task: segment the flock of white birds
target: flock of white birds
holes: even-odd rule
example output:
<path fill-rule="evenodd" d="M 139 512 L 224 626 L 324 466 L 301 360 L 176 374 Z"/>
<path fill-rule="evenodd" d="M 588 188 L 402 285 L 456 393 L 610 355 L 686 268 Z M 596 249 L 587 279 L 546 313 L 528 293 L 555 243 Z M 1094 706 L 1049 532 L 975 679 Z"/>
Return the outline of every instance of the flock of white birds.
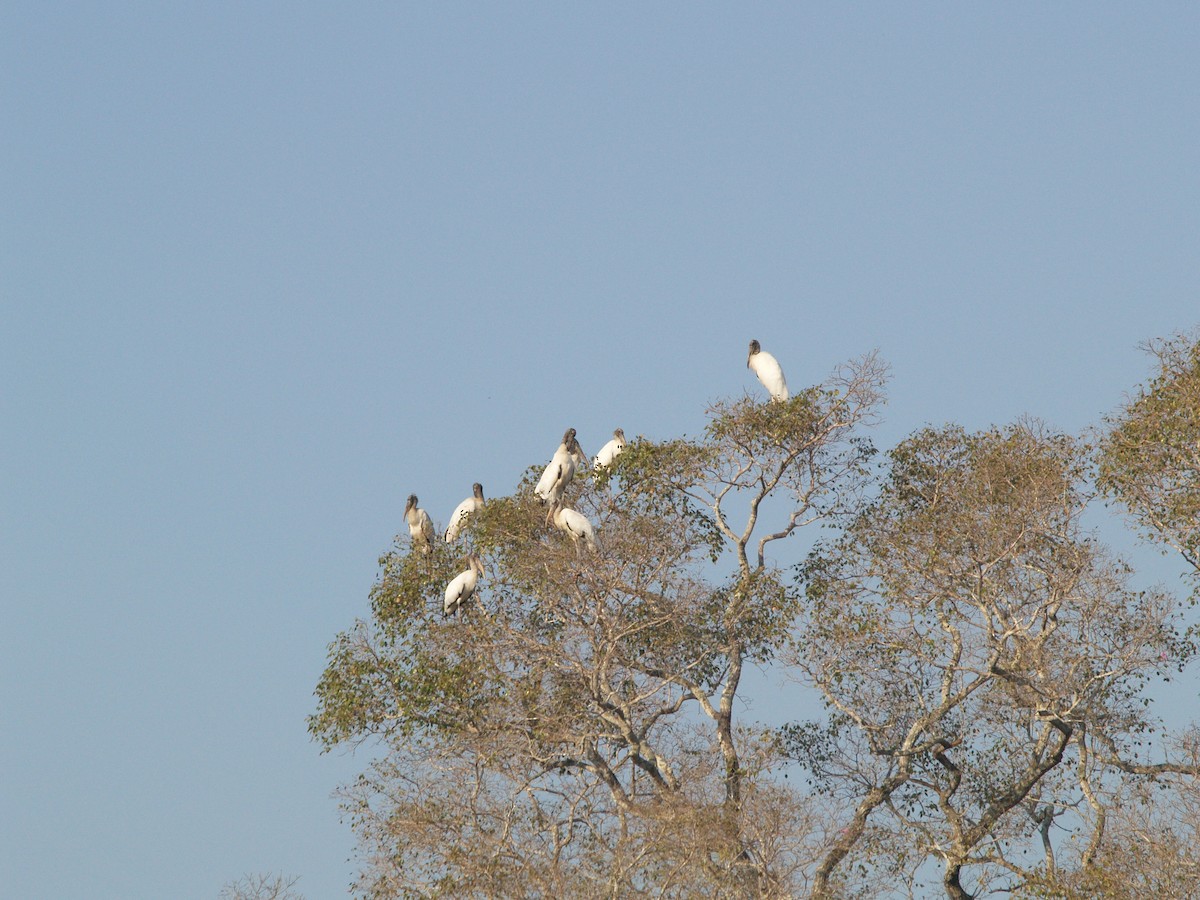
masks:
<path fill-rule="evenodd" d="M 598 550 L 593 525 L 584 515 L 564 504 L 563 498 L 579 467 L 588 468 L 588 458 L 577 441 L 575 428 L 568 428 L 561 442 L 534 488 L 534 493 L 548 508 L 546 521 L 570 537 L 579 553 L 582 545 L 592 552 Z M 762 350 L 758 340 L 751 340 L 747 363 L 774 401 L 787 401 L 789 394 L 782 368 L 774 356 Z M 450 617 L 472 598 L 485 569 L 478 555 L 471 554 L 466 557 L 467 568 L 450 581 L 445 591 L 443 614 Z M 419 504 L 416 494 L 408 496 L 405 513 L 413 549 L 423 554 L 431 553 L 435 535 L 432 519 Z M 446 543 L 454 544 L 471 515 L 484 505 L 483 485 L 474 483 L 472 496 L 465 499 L 453 511 L 443 537 Z M 597 472 L 609 467 L 626 446 L 624 431 L 618 428 L 592 461 L 592 471 Z"/>

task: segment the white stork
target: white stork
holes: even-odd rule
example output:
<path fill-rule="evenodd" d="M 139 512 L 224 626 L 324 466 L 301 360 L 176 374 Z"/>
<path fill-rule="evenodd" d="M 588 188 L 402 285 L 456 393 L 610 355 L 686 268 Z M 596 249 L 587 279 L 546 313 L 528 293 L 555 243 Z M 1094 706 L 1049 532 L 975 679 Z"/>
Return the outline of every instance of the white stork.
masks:
<path fill-rule="evenodd" d="M 448 617 L 456 613 L 475 593 L 479 579 L 485 572 L 482 562 L 477 555 L 471 554 L 466 559 L 468 568 L 455 577 L 448 585 L 445 592 L 444 607 L 444 615 Z"/>
<path fill-rule="evenodd" d="M 535 487 L 535 494 L 544 502 L 555 502 L 561 500 L 569 483 L 573 478 L 578 464 L 587 467 L 587 457 L 576 439 L 576 430 L 568 427 L 559 446 Z"/>
<path fill-rule="evenodd" d="M 459 535 L 468 517 L 483 506 L 484 500 L 483 489 L 481 483 L 473 483 L 473 496 L 467 498 L 459 504 L 451 515 L 444 537 L 447 543 L 453 543 Z"/>
<path fill-rule="evenodd" d="M 431 552 L 434 533 L 432 522 L 426 511 L 418 506 L 418 499 L 415 494 L 408 497 L 405 512 L 405 518 L 407 522 L 413 547 L 420 550 L 423 555 Z"/>
<path fill-rule="evenodd" d="M 575 544 L 577 553 L 579 552 L 579 542 L 583 540 L 590 551 L 595 552 L 597 548 L 593 527 L 585 516 L 573 509 L 564 506 L 559 500 L 551 505 L 547 518 L 547 522 L 552 522 L 560 530 L 567 534 Z"/>
<path fill-rule="evenodd" d="M 785 401 L 789 398 L 789 394 L 782 368 L 774 356 L 768 352 L 762 350 L 758 340 L 750 340 L 747 367 L 752 369 L 760 381 L 770 394 L 772 400 L 779 401 Z"/>
<path fill-rule="evenodd" d="M 613 461 L 626 447 L 626 439 L 622 429 L 618 428 L 613 431 L 613 438 L 604 445 L 595 458 L 593 465 L 593 471 L 599 472 L 602 468 L 607 468 Z"/>

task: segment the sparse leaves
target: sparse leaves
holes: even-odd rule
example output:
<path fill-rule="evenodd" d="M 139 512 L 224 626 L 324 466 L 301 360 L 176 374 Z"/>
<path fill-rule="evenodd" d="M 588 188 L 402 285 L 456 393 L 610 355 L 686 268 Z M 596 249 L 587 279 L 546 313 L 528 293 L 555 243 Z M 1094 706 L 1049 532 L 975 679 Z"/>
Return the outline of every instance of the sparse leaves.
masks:
<path fill-rule="evenodd" d="M 809 605 L 795 665 L 822 690 L 833 713 L 830 726 L 803 725 L 786 732 L 787 746 L 827 790 L 844 787 L 847 780 L 868 785 L 851 831 L 863 838 L 871 829 L 919 833 L 930 857 L 940 859 L 949 896 L 967 896 L 964 878 L 980 885 L 1017 864 L 994 846 L 998 837 L 1030 837 L 1035 823 L 1021 812 L 1027 799 L 1056 808 L 1080 807 L 1084 792 L 1067 759 L 1085 736 L 1117 738 L 1152 727 L 1139 700 L 1141 686 L 1166 653 L 1179 651 L 1169 597 L 1129 589 L 1127 568 L 1107 556 L 1082 527 L 1086 458 L 1076 443 L 1033 422 L 972 434 L 955 427 L 922 430 L 895 449 L 879 497 L 864 507 L 841 536 L 819 547 L 803 569 Z M 838 865 L 859 850 L 843 841 L 828 858 Z M 1117 769 L 1099 767 L 1089 775 L 1098 783 L 1120 780 Z"/>
<path fill-rule="evenodd" d="M 226 884 L 219 893 L 219 900 L 303 900 L 303 896 L 291 889 L 300 879 L 296 876 L 287 876 L 279 874 L 248 874 L 237 880 Z"/>
<path fill-rule="evenodd" d="M 868 358 L 781 405 L 742 400 L 717 405 L 704 440 L 632 441 L 601 478 L 576 477 L 565 501 L 595 524 L 600 548 L 581 555 L 547 519 L 531 490 L 538 468 L 529 469 L 513 496 L 492 498 L 468 521 L 458 546 L 410 554 L 404 541 L 382 561 L 382 574 L 371 595 L 373 616 L 334 641 L 309 728 L 327 747 L 375 739 L 389 751 L 346 796 L 346 806 L 369 854 L 360 888 L 370 896 L 729 896 L 784 896 L 793 890 L 816 851 L 799 824 L 808 821 L 804 799 L 772 785 L 772 768 L 782 761 L 773 735 L 745 730 L 735 722 L 736 698 L 745 661 L 771 662 L 789 641 L 802 597 L 762 552 L 766 544 L 825 515 L 847 510 L 862 485 L 872 450 L 859 431 L 878 403 L 884 369 Z M 438 616 L 440 591 L 467 551 L 481 556 L 486 572 L 474 601 L 451 620 Z M 742 523 L 732 525 L 731 493 L 740 495 Z M 784 502 L 768 511 L 761 504 L 777 492 Z M 757 554 L 745 549 L 761 533 Z"/>
<path fill-rule="evenodd" d="M 1094 464 L 1084 444 L 1032 421 L 970 433 L 956 426 L 920 429 L 880 460 L 863 429 L 877 416 L 886 368 L 870 355 L 781 403 L 739 398 L 714 403 L 701 439 L 633 440 L 603 473 L 576 476 L 564 499 L 595 526 L 599 548 L 581 553 L 532 494 L 541 467 L 530 467 L 511 496 L 493 498 L 467 522 L 458 545 L 411 554 L 406 537 L 382 560 L 369 618 L 333 641 L 309 729 L 327 748 L 370 741 L 381 755 L 342 798 L 363 852 L 359 892 L 368 897 L 843 897 L 926 891 L 935 866 L 941 892 L 955 899 L 1000 890 L 1031 897 L 1109 896 L 1125 866 L 1144 890 L 1169 890 L 1196 862 L 1195 780 L 1200 768 L 1194 735 L 1148 761 L 1136 751 L 1160 733 L 1144 689 L 1149 679 L 1184 672 L 1196 652 L 1196 633 L 1181 626 L 1177 599 L 1161 590 L 1134 590 L 1128 565 L 1110 555 L 1083 525 Z M 1179 339 L 1159 347 L 1164 372 L 1127 410 L 1101 448 L 1101 484 L 1195 565 L 1198 350 Z M 740 691 L 747 663 L 788 670 L 826 703 L 824 715 L 774 731 L 747 721 Z M 474 598 L 450 619 L 441 615 L 441 592 L 470 552 L 486 571 Z M 772 556 L 778 542 L 817 522 L 833 529 L 791 576 Z M 1166 831 L 1144 845 L 1122 803 L 1148 803 Z M 1071 846 L 1054 845 L 1065 828 L 1080 836 Z"/>
<path fill-rule="evenodd" d="M 1110 430 L 1100 440 L 1099 483 L 1106 492 L 1123 503 L 1144 533 L 1178 551 L 1200 577 L 1200 336 L 1182 335 L 1151 343 L 1148 348 L 1158 361 L 1158 370 L 1148 385 L 1142 387 L 1109 422 Z"/>

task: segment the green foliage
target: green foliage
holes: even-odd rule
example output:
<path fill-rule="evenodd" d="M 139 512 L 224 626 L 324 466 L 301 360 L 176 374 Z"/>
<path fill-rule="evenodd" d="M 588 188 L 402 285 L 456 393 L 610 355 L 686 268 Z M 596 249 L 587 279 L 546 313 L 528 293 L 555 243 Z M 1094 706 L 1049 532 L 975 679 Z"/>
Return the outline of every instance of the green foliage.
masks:
<path fill-rule="evenodd" d="M 709 509 L 697 500 L 694 492 L 704 483 L 705 474 L 714 456 L 714 449 L 683 439 L 657 443 L 640 438 L 629 444 L 602 478 L 620 477 L 624 504 L 630 514 L 642 517 L 644 523 L 669 522 L 682 529 L 678 536 L 688 548 L 704 548 L 711 562 L 716 562 L 725 547 L 724 539 Z"/>
<path fill-rule="evenodd" d="M 827 517 L 847 509 L 870 474 L 869 464 L 876 451 L 869 439 L 853 430 L 869 414 L 865 404 L 878 402 L 875 394 L 860 395 L 861 386 L 841 391 L 830 386 L 805 389 L 785 402 L 756 403 L 750 398 L 715 403 L 709 408 L 710 421 L 706 431 L 709 451 L 702 468 L 719 506 L 727 491 L 749 495 L 754 512 L 759 503 L 779 491 L 791 496 L 797 518 Z"/>
<path fill-rule="evenodd" d="M 871 365 L 777 404 L 741 400 L 715 405 L 703 440 L 634 441 L 600 474 L 577 472 L 565 501 L 592 521 L 600 548 L 594 553 L 578 547 L 552 525 L 532 490 L 542 467 L 529 468 L 512 496 L 492 497 L 468 520 L 455 547 L 437 543 L 430 553 L 410 552 L 405 540 L 381 560 L 381 575 L 371 594 L 372 617 L 334 640 L 309 729 L 326 747 L 377 739 L 391 749 L 348 806 L 361 836 L 386 852 L 371 890 L 382 895 L 561 895 L 553 869 L 531 848 L 555 846 L 559 864 L 611 879 L 612 860 L 627 854 L 639 861 L 622 882 L 627 890 L 661 890 L 663 896 L 692 896 L 701 882 L 706 896 L 744 896 L 747 886 L 767 884 L 765 862 L 751 863 L 745 836 L 758 826 L 741 815 L 760 800 L 776 810 L 788 797 L 765 789 L 777 742 L 734 725 L 734 701 L 745 662 L 769 663 L 789 644 L 802 595 L 762 553 L 763 545 L 844 504 L 862 481 L 872 449 L 855 431 L 877 401 L 882 369 Z M 441 615 L 444 586 L 462 569 L 465 553 L 478 555 L 486 571 L 473 601 L 449 620 Z M 747 524 L 737 532 L 723 503 L 733 492 L 750 503 Z M 696 853 L 695 870 L 676 890 L 662 887 L 679 877 L 681 861 Z M 494 846 L 489 864 L 460 851 L 466 847 Z M 764 523 L 769 529 L 753 558 L 744 549 Z M 779 489 L 785 499 L 776 513 L 759 506 Z M 495 844 L 501 833 L 524 835 L 522 847 Z M 650 853 L 638 846 L 652 838 L 662 845 Z"/>
<path fill-rule="evenodd" d="M 757 458 L 782 448 L 792 452 L 811 446 L 822 439 L 825 433 L 825 426 L 841 398 L 837 390 L 821 387 L 811 387 L 782 402 L 761 403 L 748 396 L 735 401 L 717 403 L 711 409 L 706 434 L 716 455 L 731 461 Z"/>
<path fill-rule="evenodd" d="M 1149 345 L 1158 362 L 1158 371 L 1148 385 L 1142 386 L 1120 412 L 1109 420 L 1109 430 L 1100 440 L 1097 480 L 1104 491 L 1124 504 L 1145 533 L 1179 551 L 1196 572 L 1200 573 L 1200 338 L 1181 335 Z"/>
<path fill-rule="evenodd" d="M 943 562 L 957 555 L 967 563 L 999 555 L 1004 549 L 1014 553 L 1033 549 L 1036 543 L 1066 526 L 1083 501 L 1079 486 L 1085 465 L 1075 442 L 1066 435 L 1050 434 L 1035 423 L 1019 423 L 1002 429 L 994 428 L 970 435 L 957 426 L 919 431 L 888 454 L 891 465 L 881 500 L 864 511 L 854 529 L 864 532 L 863 519 L 887 515 L 892 526 L 886 533 L 904 532 L 910 552 L 936 553 Z M 1036 521 L 1038 529 L 1028 527 Z"/>
<path fill-rule="evenodd" d="M 1193 900 L 1200 894 L 1200 860 L 1196 859 L 1195 834 L 1181 835 L 1170 830 L 1144 829 L 1139 833 L 1113 835 L 1115 839 L 1100 859 L 1086 866 L 1034 873 L 1012 893 L 1014 900 L 1143 900 L 1147 898 L 1175 898 Z"/>
<path fill-rule="evenodd" d="M 1189 650 L 1173 628 L 1171 600 L 1159 593 L 1132 591 L 1127 567 L 1109 558 L 1082 528 L 1088 458 L 1079 443 L 1031 422 L 971 434 L 956 426 L 922 429 L 893 450 L 880 489 L 838 536 L 818 546 L 799 570 L 808 603 L 796 661 L 824 694 L 832 712 L 827 723 L 799 724 L 783 732 L 785 750 L 812 773 L 820 790 L 844 789 L 849 778 L 888 786 L 874 828 L 917 829 L 941 846 L 961 848 L 956 866 L 966 865 L 977 842 L 1031 836 L 1037 831 L 1025 798 L 1036 797 L 1056 808 L 1080 805 L 1080 789 L 1063 757 L 1082 731 L 1116 741 L 1151 728 L 1140 689 L 1166 660 L 1183 665 Z"/>
<path fill-rule="evenodd" d="M 936 855 L 947 891 L 1015 889 L 1030 897 L 1108 896 L 1124 859 L 1150 891 L 1175 884 L 1150 857 L 1063 853 L 1057 872 L 1030 864 L 1007 848 L 1040 843 L 1042 824 L 1070 809 L 1078 827 L 1102 827 L 1102 811 L 1133 779 L 1200 772 L 1200 764 L 1138 766 L 1122 757 L 1155 731 L 1144 690 L 1147 679 L 1182 671 L 1197 651 L 1195 633 L 1177 630 L 1177 604 L 1165 592 L 1131 590 L 1129 568 L 1110 556 L 1083 527 L 1093 461 L 1079 441 L 1030 421 L 971 433 L 955 425 L 919 430 L 880 460 L 862 430 L 880 404 L 884 368 L 870 356 L 780 403 L 741 398 L 713 403 L 702 438 L 632 441 L 604 472 L 578 472 L 564 499 L 593 524 L 599 548 L 589 551 L 556 528 L 532 491 L 542 467 L 528 468 L 512 495 L 492 497 L 468 521 L 457 544 L 414 553 L 403 538 L 381 561 L 368 618 L 333 640 L 309 728 L 325 747 L 371 741 L 385 752 L 344 797 L 367 867 L 358 887 L 372 897 L 517 896 L 781 897 L 878 895 L 920 885 Z M 1195 471 L 1200 350 L 1180 341 L 1163 349 L 1163 373 L 1130 405 L 1100 448 L 1099 479 L 1156 533 L 1192 554 L 1199 491 Z M 825 699 L 825 716 L 775 731 L 742 723 L 741 678 L 747 664 L 783 665 Z M 817 521 L 834 529 L 789 576 L 772 557 L 774 543 Z M 476 595 L 453 617 L 442 616 L 443 593 L 470 553 L 485 567 Z M 801 763 L 813 790 L 804 793 L 779 776 L 786 759 Z M 1193 860 L 1179 842 L 1160 857 L 1183 867 Z"/>

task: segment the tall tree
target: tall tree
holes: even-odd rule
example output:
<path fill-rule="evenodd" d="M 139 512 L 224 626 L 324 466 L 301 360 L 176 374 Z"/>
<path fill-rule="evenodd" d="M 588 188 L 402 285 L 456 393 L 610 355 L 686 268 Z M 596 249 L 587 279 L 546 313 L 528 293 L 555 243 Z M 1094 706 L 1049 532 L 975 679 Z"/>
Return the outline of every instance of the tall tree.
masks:
<path fill-rule="evenodd" d="M 1147 683 L 1182 672 L 1196 651 L 1176 596 L 1133 588 L 1130 568 L 1100 545 L 1083 524 L 1094 495 L 1093 475 L 1195 565 L 1197 350 L 1180 339 L 1160 347 L 1164 373 L 1114 423 L 1096 466 L 1087 446 L 1032 421 L 971 433 L 955 426 L 920 430 L 879 460 L 863 432 L 881 403 L 884 367 L 870 356 L 784 401 L 716 402 L 700 438 L 632 442 L 610 467 L 572 481 L 563 500 L 595 526 L 596 549 L 557 528 L 533 491 L 538 469 L 530 469 L 513 494 L 489 500 L 466 524 L 458 545 L 414 549 L 406 536 L 382 560 L 370 616 L 334 640 L 309 729 L 326 747 L 371 743 L 377 760 L 342 796 L 363 852 L 359 892 L 370 897 L 845 897 L 939 890 L 957 900 L 999 889 L 1027 897 L 1135 896 L 1118 888 L 1122 871 L 1143 891 L 1167 891 L 1195 868 L 1200 747 L 1196 732 L 1164 735 L 1148 704 Z M 742 718 L 745 669 L 755 663 L 785 672 L 824 701 L 824 715 L 779 729 Z M 799 566 L 783 567 L 777 543 L 816 523 L 833 527 Z M 444 588 L 468 563 L 484 569 L 477 590 L 452 617 L 442 616 Z M 811 790 L 784 776 L 798 764 L 808 771 Z"/>
<path fill-rule="evenodd" d="M 790 636 L 800 595 L 767 553 L 771 544 L 814 522 L 843 514 L 855 505 L 873 450 L 860 433 L 881 399 L 884 368 L 870 356 L 783 403 L 745 399 L 714 404 L 703 440 L 635 441 L 596 479 L 575 479 L 566 500 L 594 522 L 600 549 L 589 553 L 548 525 L 528 475 L 513 496 L 489 500 L 464 531 L 487 571 L 475 600 L 448 621 L 440 617 L 440 590 L 462 566 L 443 544 L 426 556 L 402 544 L 382 560 L 382 576 L 372 595 L 373 617 L 337 638 L 318 690 L 319 706 L 310 728 L 327 745 L 376 739 L 387 749 L 345 796 L 365 854 L 360 890 L 371 896 L 603 897 L 784 896 L 796 892 L 812 862 L 810 811 L 803 799 L 777 785 L 769 773 L 780 760 L 771 731 L 736 719 L 744 665 L 774 659 Z"/>
<path fill-rule="evenodd" d="M 1144 705 L 1142 687 L 1150 677 L 1186 663 L 1193 649 L 1175 631 L 1175 605 L 1166 594 L 1131 590 L 1126 566 L 1112 559 L 1084 529 L 1086 457 L 1075 441 L 1030 422 L 971 435 L 956 427 L 923 430 L 894 449 L 881 490 L 839 537 L 817 548 L 806 566 L 808 606 L 793 663 L 825 696 L 830 716 L 786 730 L 789 749 L 811 770 L 819 789 L 853 810 L 816 868 L 814 896 L 827 896 L 854 871 L 885 869 L 895 884 L 919 884 L 936 863 L 946 895 L 961 900 L 983 889 L 1013 889 L 1055 870 L 1067 854 L 1071 865 L 1089 865 L 1102 844 L 1109 807 L 1131 778 L 1150 778 L 1153 772 L 1128 760 L 1130 747 L 1155 726 Z M 1052 828 L 1080 835 L 1076 851 L 1054 848 Z M 1029 850 L 1040 843 L 1041 859 L 1031 860 Z"/>

